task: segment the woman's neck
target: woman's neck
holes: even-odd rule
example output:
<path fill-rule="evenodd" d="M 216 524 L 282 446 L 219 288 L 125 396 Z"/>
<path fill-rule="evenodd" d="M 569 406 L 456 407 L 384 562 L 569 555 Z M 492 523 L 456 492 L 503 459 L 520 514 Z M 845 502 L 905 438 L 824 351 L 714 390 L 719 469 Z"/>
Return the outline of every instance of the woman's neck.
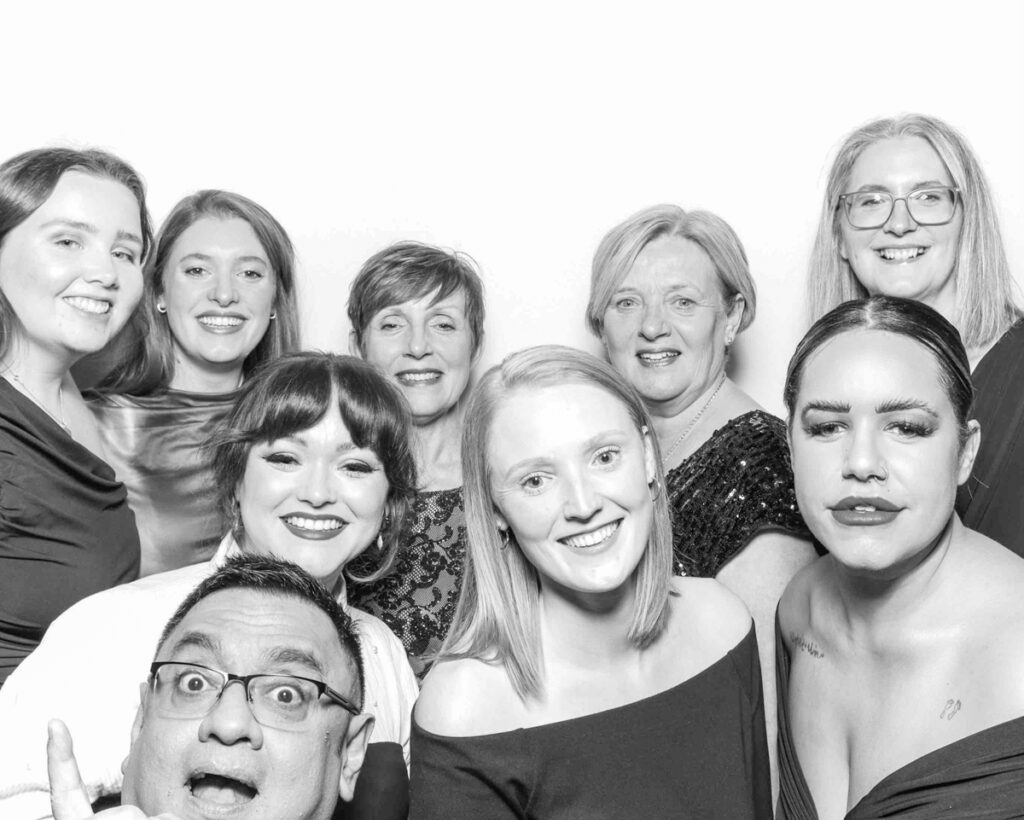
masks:
<path fill-rule="evenodd" d="M 66 357 L 48 355 L 43 351 L 33 350 L 24 345 L 15 345 L 0 361 L 0 374 L 19 391 L 65 427 L 63 407 L 64 390 L 74 391 L 74 382 L 70 375 L 70 367 L 73 361 Z"/>
<path fill-rule="evenodd" d="M 242 380 L 242 370 L 241 365 L 235 365 L 227 366 L 222 369 L 202 368 L 176 357 L 174 375 L 169 385 L 169 389 L 199 394 L 220 394 L 232 392 L 240 387 Z"/>
<path fill-rule="evenodd" d="M 916 561 L 886 577 L 850 573 L 836 563 L 834 567 L 839 613 L 852 633 L 860 633 L 875 639 L 900 632 L 908 618 L 931 617 L 929 602 L 935 599 L 944 587 L 946 578 L 956 574 L 955 566 L 963 536 L 963 526 L 954 513 L 931 547 Z"/>
<path fill-rule="evenodd" d="M 607 594 L 591 595 L 555 589 L 551 584 L 544 582 L 539 598 L 540 629 L 545 656 L 560 664 L 568 665 L 575 669 L 604 669 L 621 664 L 623 660 L 639 651 L 629 640 L 628 635 L 633 616 L 635 595 L 633 584 L 622 590 Z"/>
<path fill-rule="evenodd" d="M 413 445 L 417 466 L 420 489 L 425 491 L 450 489 L 461 486 L 462 480 L 460 451 L 463 415 L 461 407 L 457 404 L 451 411 L 427 425 L 414 425 L 412 429 Z"/>

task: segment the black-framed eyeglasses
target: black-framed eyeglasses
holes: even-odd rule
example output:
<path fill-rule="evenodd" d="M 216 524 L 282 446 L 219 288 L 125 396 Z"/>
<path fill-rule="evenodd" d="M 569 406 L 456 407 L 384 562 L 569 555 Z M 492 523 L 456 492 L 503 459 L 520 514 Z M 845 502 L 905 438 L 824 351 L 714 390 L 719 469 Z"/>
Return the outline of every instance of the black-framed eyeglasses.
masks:
<path fill-rule="evenodd" d="M 299 729 L 312 713 L 323 695 L 355 716 L 361 711 L 348 699 L 322 681 L 298 676 L 261 673 L 243 676 L 193 663 L 170 661 L 159 661 L 150 664 L 151 687 L 160 711 L 173 718 L 204 718 L 213 708 L 229 685 L 237 680 L 243 687 L 252 713 L 256 721 L 264 726 L 281 729 Z"/>
<path fill-rule="evenodd" d="M 860 191 L 847 193 L 840 196 L 838 205 L 842 205 L 850 226 L 859 229 L 881 228 L 890 218 L 897 201 L 904 201 L 912 219 L 919 225 L 929 226 L 946 224 L 952 220 L 961 194 L 958 188 L 943 186 L 917 188 L 903 197 L 895 197 L 886 191 Z"/>

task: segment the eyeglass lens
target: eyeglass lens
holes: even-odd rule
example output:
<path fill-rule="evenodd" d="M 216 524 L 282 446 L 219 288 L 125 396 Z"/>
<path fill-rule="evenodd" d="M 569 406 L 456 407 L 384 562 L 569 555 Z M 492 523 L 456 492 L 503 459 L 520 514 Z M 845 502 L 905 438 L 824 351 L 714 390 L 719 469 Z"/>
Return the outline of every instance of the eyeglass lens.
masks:
<path fill-rule="evenodd" d="M 880 227 L 888 221 L 897 201 L 904 201 L 912 219 L 920 225 L 937 225 L 946 223 L 952 219 L 956 203 L 956 195 L 954 189 L 944 187 L 915 190 L 904 197 L 896 197 L 886 192 L 859 192 L 845 195 L 847 215 L 851 225 L 858 228 L 871 228 Z"/>
<path fill-rule="evenodd" d="M 223 673 L 196 665 L 167 663 L 157 670 L 155 677 L 155 691 L 161 710 L 173 717 L 192 718 L 205 716 L 212 710 L 224 690 L 237 679 L 228 677 Z M 281 675 L 256 675 L 248 677 L 246 695 L 253 715 L 260 724 L 276 728 L 294 728 L 308 718 L 312 706 L 319 700 L 319 691 L 314 683 L 296 677 Z"/>

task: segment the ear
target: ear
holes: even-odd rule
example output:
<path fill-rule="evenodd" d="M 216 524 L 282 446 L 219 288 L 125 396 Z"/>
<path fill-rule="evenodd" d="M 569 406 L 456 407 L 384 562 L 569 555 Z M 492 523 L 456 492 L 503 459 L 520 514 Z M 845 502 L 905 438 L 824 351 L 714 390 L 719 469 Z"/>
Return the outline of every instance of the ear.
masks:
<path fill-rule="evenodd" d="M 510 527 L 509 523 L 496 504 L 495 503 L 494 508 L 495 517 L 499 530 L 504 531 L 509 529 Z"/>
<path fill-rule="evenodd" d="M 648 486 L 657 480 L 657 461 L 655 454 L 654 446 L 651 438 L 652 434 L 645 425 L 641 430 L 643 440 L 645 472 Z"/>
<path fill-rule="evenodd" d="M 351 355 L 359 358 L 363 358 L 362 350 L 359 347 L 355 330 L 354 329 L 349 331 L 349 351 Z"/>
<path fill-rule="evenodd" d="M 737 294 L 731 299 L 731 304 L 727 310 L 727 332 L 735 338 L 739 332 L 745 310 L 745 299 L 741 294 Z"/>
<path fill-rule="evenodd" d="M 367 746 L 374 726 L 374 717 L 370 714 L 363 713 L 351 717 L 347 729 L 341 756 L 341 768 L 339 780 L 339 795 L 341 800 L 347 802 L 352 800 L 356 783 L 365 758 Z"/>
<path fill-rule="evenodd" d="M 970 476 L 981 441 L 981 429 L 978 420 L 968 420 L 969 435 L 963 446 L 960 454 L 957 481 L 958 486 L 964 483 Z"/>

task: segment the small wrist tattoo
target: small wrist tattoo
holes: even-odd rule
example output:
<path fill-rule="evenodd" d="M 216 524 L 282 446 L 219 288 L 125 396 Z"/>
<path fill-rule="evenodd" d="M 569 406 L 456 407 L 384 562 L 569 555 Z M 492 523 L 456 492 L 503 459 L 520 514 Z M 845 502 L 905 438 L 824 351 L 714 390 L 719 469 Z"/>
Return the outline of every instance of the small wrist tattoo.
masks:
<path fill-rule="evenodd" d="M 824 654 L 814 643 L 805 639 L 797 633 L 793 632 L 790 636 L 792 643 L 799 649 L 805 652 L 815 658 L 823 658 Z"/>
<path fill-rule="evenodd" d="M 948 699 L 940 715 L 940 719 L 952 720 L 952 719 L 961 709 L 961 700 Z"/>

